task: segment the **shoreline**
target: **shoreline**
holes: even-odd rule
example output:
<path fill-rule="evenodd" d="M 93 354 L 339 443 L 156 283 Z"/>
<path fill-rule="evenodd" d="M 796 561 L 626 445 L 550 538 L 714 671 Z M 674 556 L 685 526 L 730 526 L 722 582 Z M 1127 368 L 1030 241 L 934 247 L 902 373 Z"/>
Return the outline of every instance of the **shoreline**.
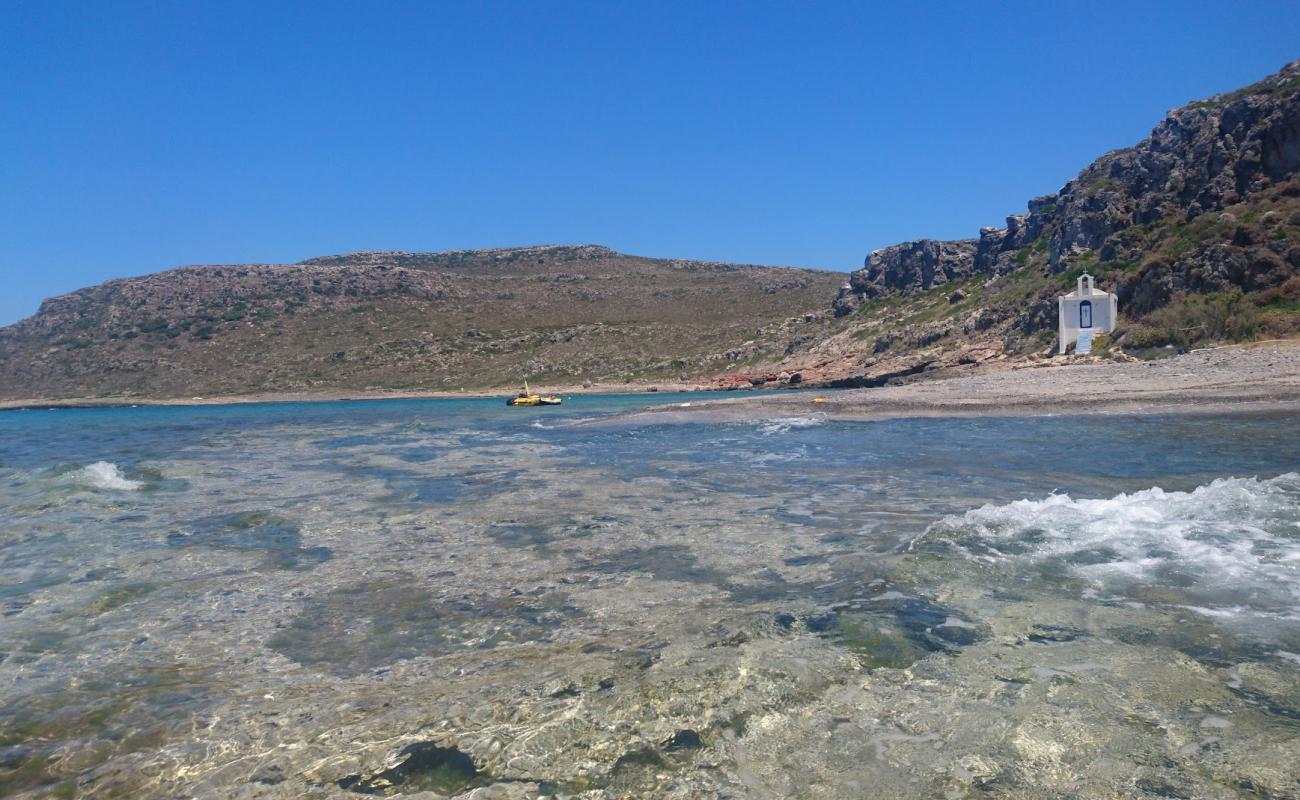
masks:
<path fill-rule="evenodd" d="M 658 422 L 748 419 L 817 414 L 843 419 L 872 420 L 911 417 L 959 417 L 1070 414 L 1216 413 L 1228 411 L 1300 410 L 1300 340 L 1276 340 L 1207 349 L 1156 361 L 1083 363 L 1019 362 L 964 374 L 947 373 L 899 384 L 873 388 L 831 389 L 812 386 L 730 390 L 706 383 L 627 383 L 536 387 L 538 392 L 574 396 L 605 394 L 664 394 L 680 392 L 706 392 L 720 396 L 688 404 L 661 404 L 618 415 L 625 419 L 651 415 Z M 179 398 L 107 397 L 0 401 L 0 410 L 147 407 L 390 400 L 499 398 L 514 392 L 511 388 L 469 390 L 265 392 L 223 396 Z"/>
<path fill-rule="evenodd" d="M 252 404 L 265 403 L 333 402 L 350 401 L 441 399 L 502 399 L 517 392 L 518 387 L 503 387 L 495 389 L 469 389 L 462 391 L 433 390 L 391 391 L 354 391 L 332 390 L 316 392 L 260 392 L 236 395 L 196 396 L 188 398 L 146 398 L 124 397 L 0 400 L 0 411 L 69 408 L 114 408 Z M 594 384 L 590 386 L 553 386 L 541 385 L 533 387 L 539 394 L 557 394 L 567 396 L 606 394 L 647 394 L 684 392 L 725 391 L 700 384 L 648 383 Z"/>
<path fill-rule="evenodd" d="M 1012 365 L 1004 369 L 874 388 L 828 390 L 821 394 L 805 392 L 709 400 L 689 406 L 661 405 L 624 416 L 653 418 L 659 421 L 718 419 L 746 420 L 784 416 L 823 415 L 840 419 L 865 421 L 909 417 L 964 417 L 1086 414 L 1207 414 L 1227 412 L 1300 411 L 1300 341 L 1288 340 L 1208 349 L 1157 361 Z"/>

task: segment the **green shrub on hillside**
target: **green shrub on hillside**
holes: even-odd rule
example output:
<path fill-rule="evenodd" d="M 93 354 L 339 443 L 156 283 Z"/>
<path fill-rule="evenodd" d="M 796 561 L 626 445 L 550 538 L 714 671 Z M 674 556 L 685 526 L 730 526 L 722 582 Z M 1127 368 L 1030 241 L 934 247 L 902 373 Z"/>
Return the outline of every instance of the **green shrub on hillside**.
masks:
<path fill-rule="evenodd" d="M 240 303 L 226 310 L 220 317 L 223 321 L 235 321 L 243 319 L 249 313 L 246 304 Z"/>
<path fill-rule="evenodd" d="M 1300 311 L 1300 276 L 1293 276 L 1279 286 L 1268 289 L 1255 294 L 1252 298 L 1254 304 L 1262 308 L 1275 308 L 1293 311 Z"/>
<path fill-rule="evenodd" d="M 1256 338 L 1262 328 L 1260 311 L 1239 289 L 1225 292 L 1185 296 L 1150 314 L 1141 328 L 1129 331 L 1124 345 L 1138 348 L 1164 345 L 1189 346 L 1201 343 L 1223 341 L 1242 341 Z"/>

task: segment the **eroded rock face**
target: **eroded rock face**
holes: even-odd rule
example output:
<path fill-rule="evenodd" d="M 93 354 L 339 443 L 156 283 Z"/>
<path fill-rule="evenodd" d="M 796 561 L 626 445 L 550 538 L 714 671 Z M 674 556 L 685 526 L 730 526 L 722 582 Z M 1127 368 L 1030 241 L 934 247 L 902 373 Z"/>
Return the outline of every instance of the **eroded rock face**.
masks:
<path fill-rule="evenodd" d="M 902 243 L 874 251 L 867 256 L 863 269 L 852 273 L 848 293 L 871 299 L 890 293 L 908 293 L 925 290 L 974 273 L 977 240 L 972 239 L 955 241 L 922 240 Z M 847 292 L 841 290 L 842 297 Z"/>
<path fill-rule="evenodd" d="M 834 304 L 837 315 L 850 313 L 866 300 L 888 294 L 909 294 L 974 274 L 999 275 L 1025 266 L 1032 245 L 1046 255 L 1050 271 L 1064 271 L 1072 258 L 1092 251 L 1103 261 L 1126 263 L 1142 261 L 1148 244 L 1137 234 L 1140 227 L 1185 223 L 1237 204 L 1290 180 L 1300 167 L 1300 60 L 1256 84 L 1172 110 L 1142 143 L 1100 156 L 1058 192 L 1030 200 L 1027 213 L 1008 217 L 1004 228 L 983 228 L 977 240 L 907 242 L 873 251 Z M 1273 243 L 1238 237 L 1227 231 L 1214 231 L 1215 246 L 1193 246 L 1177 261 L 1124 278 L 1119 294 L 1133 297 L 1141 311 L 1161 306 L 1177 291 L 1220 291 L 1233 287 L 1249 291 L 1276 286 L 1297 272 L 1297 261 Z"/>

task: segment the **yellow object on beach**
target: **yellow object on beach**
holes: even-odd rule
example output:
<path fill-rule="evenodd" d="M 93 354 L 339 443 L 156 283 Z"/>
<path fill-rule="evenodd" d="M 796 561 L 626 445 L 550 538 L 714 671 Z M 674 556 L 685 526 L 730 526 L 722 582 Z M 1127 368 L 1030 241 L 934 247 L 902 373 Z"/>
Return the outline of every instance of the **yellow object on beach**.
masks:
<path fill-rule="evenodd" d="M 820 397 L 815 397 L 812 402 L 816 404 L 825 403 L 826 401 L 824 398 Z"/>
<path fill-rule="evenodd" d="M 525 381 L 523 390 L 513 397 L 507 399 L 507 405 L 512 406 L 560 405 L 562 401 L 560 397 L 552 395 L 541 395 L 532 393 L 528 386 L 527 381 Z"/>

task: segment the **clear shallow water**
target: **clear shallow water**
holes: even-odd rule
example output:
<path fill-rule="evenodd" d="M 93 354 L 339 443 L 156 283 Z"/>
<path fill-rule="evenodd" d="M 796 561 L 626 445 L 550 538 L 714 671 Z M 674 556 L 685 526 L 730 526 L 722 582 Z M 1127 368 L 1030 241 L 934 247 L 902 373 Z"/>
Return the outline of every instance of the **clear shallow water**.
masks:
<path fill-rule="evenodd" d="M 1130 796 L 1296 796 L 1300 723 L 1300 414 L 1181 418 L 1116 417 L 840 422 L 816 415 L 750 422 L 665 424 L 607 416 L 653 403 L 699 401 L 699 396 L 575 397 L 559 409 L 511 409 L 495 399 L 0 412 L 0 793 L 348 797 L 359 791 L 467 790 L 494 782 L 523 794 L 592 792 L 592 796 L 847 796 L 869 785 L 883 796 Z"/>

